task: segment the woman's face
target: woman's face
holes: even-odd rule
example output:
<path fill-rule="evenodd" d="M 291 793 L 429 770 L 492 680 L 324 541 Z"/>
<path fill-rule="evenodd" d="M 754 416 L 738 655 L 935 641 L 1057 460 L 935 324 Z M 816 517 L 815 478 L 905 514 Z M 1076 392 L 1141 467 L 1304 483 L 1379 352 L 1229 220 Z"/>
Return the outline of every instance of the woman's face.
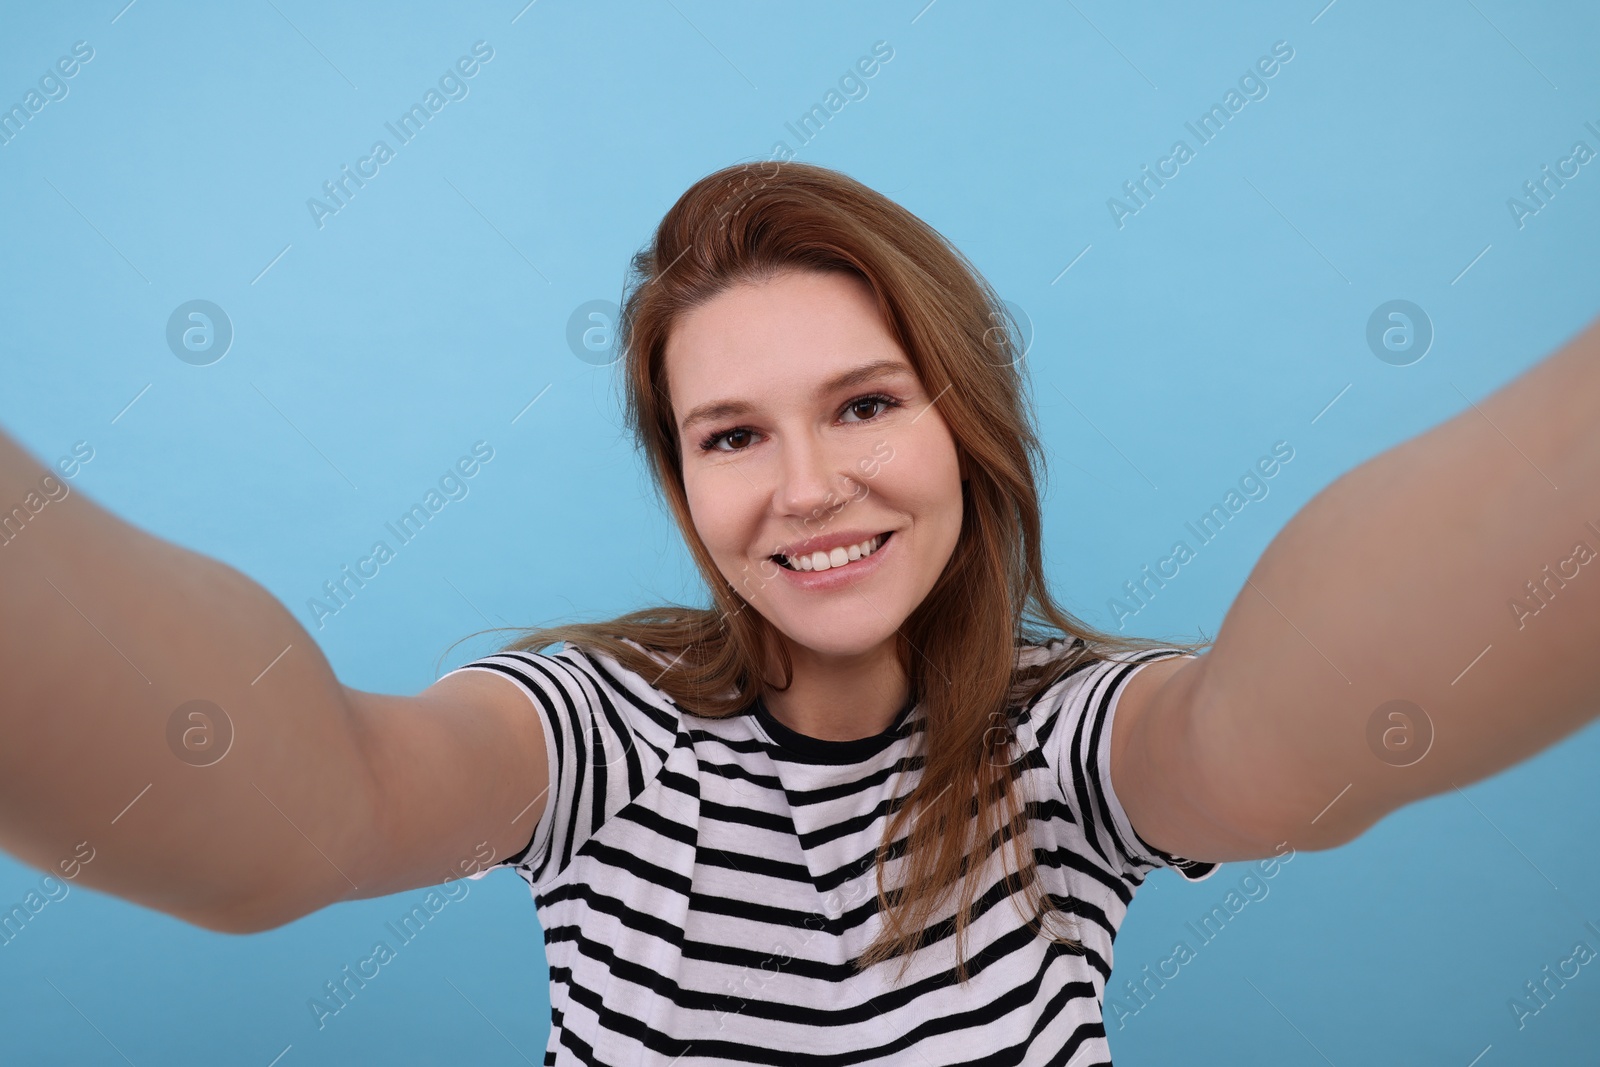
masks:
<path fill-rule="evenodd" d="M 961 470 L 953 437 L 904 353 L 881 320 L 870 286 L 852 274 L 790 271 L 766 283 L 736 285 L 680 317 L 665 346 L 666 372 L 677 426 L 686 493 L 695 527 L 720 571 L 736 592 L 791 641 L 822 655 L 866 654 L 890 639 L 934 585 L 955 548 L 962 520 Z"/>

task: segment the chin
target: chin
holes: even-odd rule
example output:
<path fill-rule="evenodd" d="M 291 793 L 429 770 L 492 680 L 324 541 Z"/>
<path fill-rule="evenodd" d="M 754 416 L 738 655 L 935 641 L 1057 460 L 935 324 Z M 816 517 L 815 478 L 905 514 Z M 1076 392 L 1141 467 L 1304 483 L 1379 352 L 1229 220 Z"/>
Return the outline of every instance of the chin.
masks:
<path fill-rule="evenodd" d="M 765 617 L 793 645 L 799 646 L 814 654 L 835 657 L 850 657 L 868 653 L 895 635 L 896 631 L 874 612 L 865 609 L 873 618 L 859 620 L 857 625 L 844 624 L 833 625 L 826 619 L 790 620 Z"/>

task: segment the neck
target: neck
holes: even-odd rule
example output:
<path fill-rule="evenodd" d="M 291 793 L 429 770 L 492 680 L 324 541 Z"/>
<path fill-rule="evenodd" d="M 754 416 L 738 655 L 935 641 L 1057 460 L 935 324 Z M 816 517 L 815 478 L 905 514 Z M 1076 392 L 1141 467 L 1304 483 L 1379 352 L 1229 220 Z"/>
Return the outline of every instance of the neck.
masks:
<path fill-rule="evenodd" d="M 863 653 L 845 656 L 829 655 L 798 645 L 779 635 L 788 649 L 793 668 L 790 686 L 782 691 L 767 687 L 762 694 L 768 711 L 784 725 L 804 735 L 823 740 L 853 740 L 878 735 L 888 727 L 909 696 L 909 681 L 899 662 L 894 637 Z M 772 664 L 768 677 L 777 677 L 777 663 Z"/>

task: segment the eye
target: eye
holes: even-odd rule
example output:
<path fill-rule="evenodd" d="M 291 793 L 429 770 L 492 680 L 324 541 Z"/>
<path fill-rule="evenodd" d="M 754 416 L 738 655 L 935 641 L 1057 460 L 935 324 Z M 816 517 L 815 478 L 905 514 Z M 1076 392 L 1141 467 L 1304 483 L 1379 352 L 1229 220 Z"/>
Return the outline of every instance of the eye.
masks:
<path fill-rule="evenodd" d="M 899 402 L 883 394 L 870 394 L 853 399 L 846 404 L 844 412 L 856 414 L 858 419 L 846 421 L 867 422 L 879 416 L 882 412 L 899 406 Z M 882 408 L 874 412 L 873 408 Z"/>
<path fill-rule="evenodd" d="M 867 394 L 848 401 L 840 415 L 845 421 L 858 424 L 872 421 L 891 409 L 901 406 L 901 401 L 884 394 Z M 729 453 L 746 450 L 756 437 L 755 431 L 745 427 L 734 427 L 728 429 L 712 432 L 701 440 L 698 447 L 701 452 L 719 451 Z"/>
<path fill-rule="evenodd" d="M 714 432 L 702 440 L 699 446 L 701 451 L 718 451 L 731 452 L 743 450 L 748 444 L 753 432 L 747 428 L 736 427 L 728 430 Z M 728 448 L 719 447 L 722 441 L 727 440 L 731 443 L 735 438 L 743 442 L 736 447 Z"/>

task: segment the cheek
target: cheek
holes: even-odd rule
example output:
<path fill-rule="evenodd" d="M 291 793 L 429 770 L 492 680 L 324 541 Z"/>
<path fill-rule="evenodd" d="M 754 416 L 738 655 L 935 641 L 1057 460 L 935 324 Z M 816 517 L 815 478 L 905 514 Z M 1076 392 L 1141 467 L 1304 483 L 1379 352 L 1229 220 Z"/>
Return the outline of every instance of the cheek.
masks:
<path fill-rule="evenodd" d="M 734 473 L 733 480 L 720 476 L 722 472 L 702 471 L 696 476 L 687 477 L 684 484 L 686 497 L 696 532 L 714 559 L 720 561 L 743 554 L 751 520 L 750 487 Z"/>
<path fill-rule="evenodd" d="M 700 539 L 715 557 L 720 551 L 719 546 L 722 540 L 719 528 L 720 516 L 716 507 L 714 495 L 704 492 L 703 485 L 692 480 L 685 480 L 685 494 L 694 528 Z"/>
<path fill-rule="evenodd" d="M 927 553 L 928 565 L 938 571 L 946 565 L 960 535 L 963 516 L 962 486 L 958 458 L 948 437 L 941 435 L 914 452 L 907 450 L 896 456 L 895 464 L 903 463 L 900 472 L 900 489 L 916 523 L 923 531 L 918 540 L 921 551 Z"/>
<path fill-rule="evenodd" d="M 953 442 L 946 431 L 939 427 L 940 432 L 921 434 L 894 442 L 894 455 L 884 463 L 879 480 L 893 485 L 909 506 L 925 512 L 927 518 L 948 517 L 959 523 L 961 503 L 961 486 L 959 464 Z"/>

